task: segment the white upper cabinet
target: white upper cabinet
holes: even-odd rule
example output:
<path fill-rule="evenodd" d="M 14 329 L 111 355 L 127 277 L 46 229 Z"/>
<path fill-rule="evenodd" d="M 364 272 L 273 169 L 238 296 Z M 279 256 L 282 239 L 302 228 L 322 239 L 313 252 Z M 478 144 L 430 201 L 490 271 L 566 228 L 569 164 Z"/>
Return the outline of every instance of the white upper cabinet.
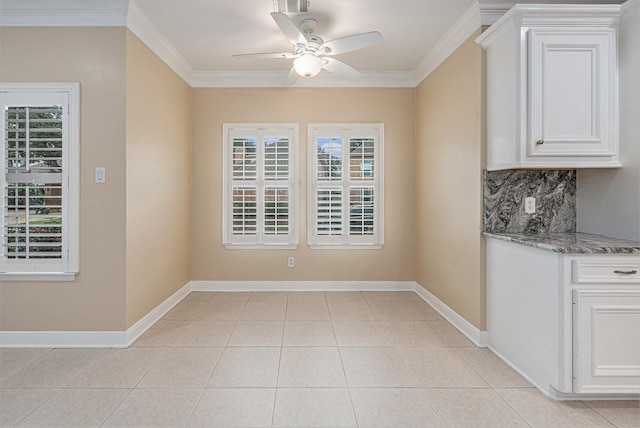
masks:
<path fill-rule="evenodd" d="M 618 98 L 617 29 L 620 17 L 620 5 L 516 5 L 477 39 L 486 51 L 487 117 L 487 170 L 522 168 L 582 168 L 619 167 L 618 138 Z"/>

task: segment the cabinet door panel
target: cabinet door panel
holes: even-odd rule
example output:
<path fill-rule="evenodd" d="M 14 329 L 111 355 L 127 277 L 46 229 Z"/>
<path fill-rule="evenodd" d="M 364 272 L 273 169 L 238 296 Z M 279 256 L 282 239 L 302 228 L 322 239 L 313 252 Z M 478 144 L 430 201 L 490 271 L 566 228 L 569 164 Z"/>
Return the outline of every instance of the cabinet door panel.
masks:
<path fill-rule="evenodd" d="M 565 32 L 546 30 L 531 30 L 529 52 L 529 87 L 530 125 L 528 147 L 529 156 L 614 156 L 614 150 L 612 142 L 610 121 L 612 109 L 611 86 L 614 81 L 610 62 L 613 48 L 611 44 L 613 33 L 607 32 L 597 33 Z"/>
<path fill-rule="evenodd" d="M 640 290 L 574 290 L 574 392 L 581 393 L 640 393 L 640 330 Z"/>

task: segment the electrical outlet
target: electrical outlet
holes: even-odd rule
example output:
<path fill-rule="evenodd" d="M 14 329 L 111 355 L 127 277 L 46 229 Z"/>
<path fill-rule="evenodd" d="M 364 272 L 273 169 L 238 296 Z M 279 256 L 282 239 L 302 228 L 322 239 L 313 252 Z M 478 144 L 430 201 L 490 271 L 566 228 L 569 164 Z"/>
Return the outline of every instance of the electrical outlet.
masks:
<path fill-rule="evenodd" d="M 287 262 L 288 269 L 289 268 L 293 268 L 295 264 L 295 262 L 294 257 L 288 257 Z"/>
<path fill-rule="evenodd" d="M 534 214 L 536 211 L 536 198 L 534 197 L 526 197 L 525 200 L 525 213 L 530 214 Z"/>

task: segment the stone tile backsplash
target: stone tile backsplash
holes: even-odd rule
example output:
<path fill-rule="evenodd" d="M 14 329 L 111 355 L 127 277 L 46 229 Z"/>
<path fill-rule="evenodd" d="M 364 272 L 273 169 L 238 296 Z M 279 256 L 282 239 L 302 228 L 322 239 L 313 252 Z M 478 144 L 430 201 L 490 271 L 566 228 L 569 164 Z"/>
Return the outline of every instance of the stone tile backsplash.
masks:
<path fill-rule="evenodd" d="M 483 175 L 483 228 L 485 232 L 496 233 L 543 233 L 576 232 L 576 170 L 516 170 L 488 171 L 484 170 Z M 525 212 L 525 197 L 536 197 L 536 212 L 530 215 Z"/>

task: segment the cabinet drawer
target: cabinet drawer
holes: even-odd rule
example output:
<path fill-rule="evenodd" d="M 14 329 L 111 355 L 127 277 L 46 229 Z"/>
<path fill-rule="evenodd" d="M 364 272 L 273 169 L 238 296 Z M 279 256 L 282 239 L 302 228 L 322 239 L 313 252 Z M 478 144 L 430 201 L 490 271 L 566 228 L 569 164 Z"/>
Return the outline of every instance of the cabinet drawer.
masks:
<path fill-rule="evenodd" d="M 640 284 L 640 260 L 626 261 L 606 261 L 574 260 L 572 268 L 572 279 L 573 283 L 581 284 L 600 283 L 613 283 Z"/>

